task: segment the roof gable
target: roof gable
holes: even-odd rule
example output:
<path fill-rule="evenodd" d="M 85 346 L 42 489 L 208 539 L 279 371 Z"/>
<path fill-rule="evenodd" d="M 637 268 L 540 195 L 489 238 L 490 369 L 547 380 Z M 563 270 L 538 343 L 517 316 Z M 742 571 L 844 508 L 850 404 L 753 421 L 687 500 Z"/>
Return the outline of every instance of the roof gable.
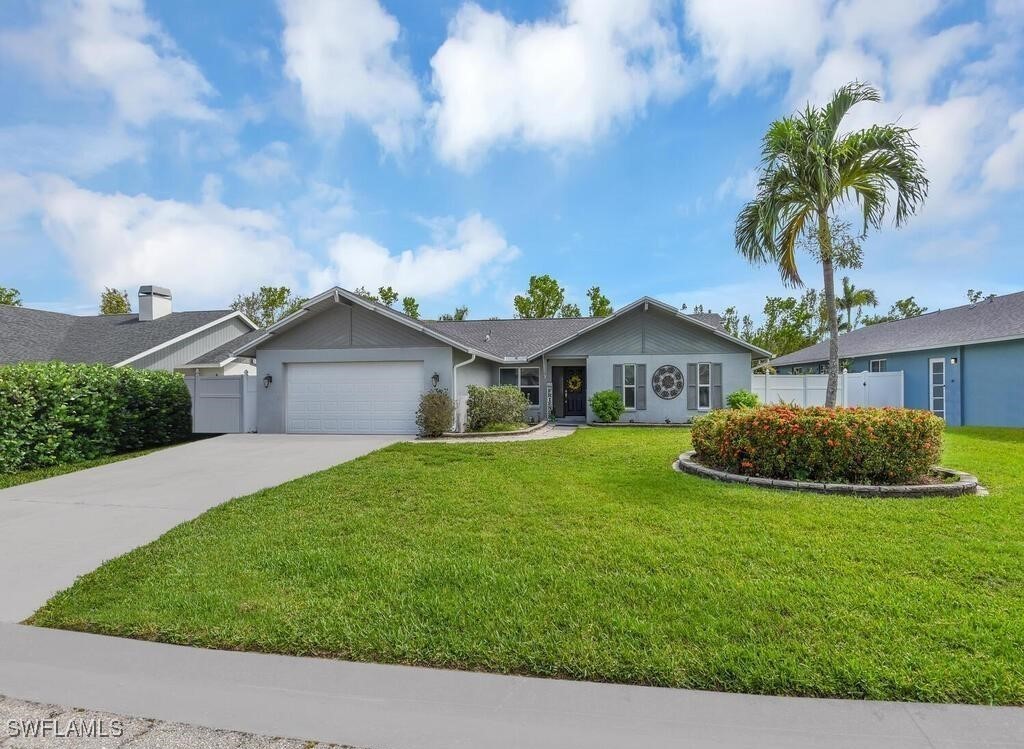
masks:
<path fill-rule="evenodd" d="M 257 337 L 248 339 L 231 353 L 241 356 L 253 356 L 262 347 L 288 347 L 284 344 L 268 344 L 275 336 L 285 337 L 288 331 L 300 325 L 314 324 L 315 316 L 332 305 L 340 303 L 373 312 L 455 348 L 497 362 L 531 360 L 590 330 L 606 324 L 639 307 L 654 306 L 671 317 L 712 335 L 717 340 L 724 340 L 762 356 L 770 356 L 770 353 L 731 336 L 721 327 L 721 320 L 716 314 L 688 315 L 666 304 L 645 296 L 608 317 L 476 320 L 456 321 L 421 320 L 412 318 L 383 305 L 366 299 L 339 287 L 335 287 L 311 299 L 299 310 L 266 329 Z M 321 332 L 328 337 L 342 335 L 341 331 L 326 330 Z"/>

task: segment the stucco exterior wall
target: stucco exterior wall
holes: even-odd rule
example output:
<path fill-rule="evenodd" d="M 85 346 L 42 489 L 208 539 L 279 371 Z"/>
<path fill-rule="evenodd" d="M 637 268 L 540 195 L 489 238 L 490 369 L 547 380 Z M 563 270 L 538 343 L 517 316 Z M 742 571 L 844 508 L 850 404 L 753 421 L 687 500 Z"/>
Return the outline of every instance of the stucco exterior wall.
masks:
<path fill-rule="evenodd" d="M 1024 388 L 1024 340 L 1012 341 L 973 345 L 964 347 L 962 356 L 963 368 L 962 376 L 963 390 L 963 424 L 1001 426 L 1024 427 L 1024 404 L 1019 396 Z"/>
<path fill-rule="evenodd" d="M 621 422 L 654 423 L 664 423 L 667 418 L 675 424 L 686 421 L 703 412 L 687 410 L 686 391 L 673 400 L 663 400 L 656 395 L 651 387 L 651 379 L 658 366 L 673 365 L 680 369 L 685 378 L 688 364 L 701 362 L 722 363 L 723 402 L 735 390 L 749 390 L 751 382 L 751 356 L 750 352 L 740 353 L 711 352 L 699 354 L 626 354 L 591 356 L 587 358 L 587 373 L 588 421 L 596 421 L 588 400 L 597 391 L 612 389 L 613 364 L 646 364 L 647 409 L 643 410 L 626 411 L 620 419 Z"/>

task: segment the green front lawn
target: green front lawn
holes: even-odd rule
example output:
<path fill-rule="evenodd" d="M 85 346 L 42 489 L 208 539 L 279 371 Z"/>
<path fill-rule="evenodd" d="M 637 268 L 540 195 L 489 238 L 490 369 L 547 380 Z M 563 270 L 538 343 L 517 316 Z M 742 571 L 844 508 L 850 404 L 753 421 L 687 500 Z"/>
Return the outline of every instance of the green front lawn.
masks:
<path fill-rule="evenodd" d="M 1024 430 L 966 429 L 948 432 L 946 464 L 979 474 L 992 496 L 954 499 L 885 500 L 789 494 L 710 482 L 670 471 L 670 460 L 689 444 L 687 430 L 587 429 L 565 439 L 495 444 L 399 444 L 357 460 L 224 505 L 87 575 L 40 610 L 30 623 L 184 644 L 596 680 L 757 693 L 1024 704 Z"/>
<path fill-rule="evenodd" d="M 83 461 L 21 471 L 14 473 L 0 473 L 0 489 L 19 485 L 78 471 L 136 457 L 150 453 L 153 449 L 142 450 Z"/>

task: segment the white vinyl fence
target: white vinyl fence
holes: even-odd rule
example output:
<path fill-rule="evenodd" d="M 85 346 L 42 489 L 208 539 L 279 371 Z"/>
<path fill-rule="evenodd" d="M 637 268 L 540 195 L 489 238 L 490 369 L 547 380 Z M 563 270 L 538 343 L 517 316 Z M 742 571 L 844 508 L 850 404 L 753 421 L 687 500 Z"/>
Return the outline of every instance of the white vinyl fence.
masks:
<path fill-rule="evenodd" d="M 837 405 L 844 406 L 902 407 L 904 403 L 903 396 L 903 371 L 889 372 L 874 372 L 844 373 L 840 375 Z M 790 403 L 800 406 L 824 405 L 827 385 L 827 375 L 774 375 L 752 374 L 751 391 L 759 396 L 764 403 Z"/>
<path fill-rule="evenodd" d="M 193 433 L 244 433 L 256 431 L 256 387 L 258 378 L 248 375 L 214 376 L 186 375 L 185 380 L 192 398 Z"/>

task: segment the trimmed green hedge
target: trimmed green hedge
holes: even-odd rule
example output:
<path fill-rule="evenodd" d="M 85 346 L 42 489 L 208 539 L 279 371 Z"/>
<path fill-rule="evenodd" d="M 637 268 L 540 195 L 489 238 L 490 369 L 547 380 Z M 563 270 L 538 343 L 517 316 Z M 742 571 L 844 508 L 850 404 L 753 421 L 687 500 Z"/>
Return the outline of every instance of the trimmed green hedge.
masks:
<path fill-rule="evenodd" d="M 697 460 L 710 467 L 738 474 L 771 478 L 842 483 L 890 484 L 915 483 L 940 459 L 944 421 L 927 411 L 890 408 L 807 408 L 779 405 L 715 411 L 694 421 L 691 434 Z"/>
<path fill-rule="evenodd" d="M 467 408 L 467 427 L 469 431 L 481 431 L 493 424 L 518 424 L 523 423 L 530 404 L 527 398 L 517 386 L 497 386 L 485 387 L 470 385 L 468 389 Z"/>
<path fill-rule="evenodd" d="M 191 401 L 183 376 L 174 373 L 55 362 L 43 363 L 25 363 L 0 367 L 0 472 L 6 473 L 91 459 L 181 441 L 191 436 Z"/>

